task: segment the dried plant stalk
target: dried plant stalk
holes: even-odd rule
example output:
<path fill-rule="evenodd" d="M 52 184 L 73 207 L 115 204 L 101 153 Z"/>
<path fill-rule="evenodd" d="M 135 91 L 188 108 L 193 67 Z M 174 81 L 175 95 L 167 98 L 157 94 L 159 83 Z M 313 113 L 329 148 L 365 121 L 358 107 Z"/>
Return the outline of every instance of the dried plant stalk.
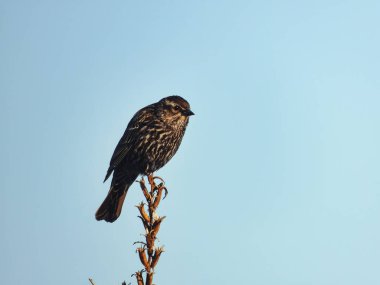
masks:
<path fill-rule="evenodd" d="M 144 270 L 136 272 L 135 275 L 138 285 L 144 285 L 144 280 L 143 273 L 145 270 L 145 285 L 153 285 L 153 280 L 154 270 L 163 251 L 163 247 L 156 247 L 155 242 L 157 238 L 156 238 L 162 222 L 165 217 L 159 217 L 156 213 L 157 208 L 161 201 L 162 197 L 162 192 L 165 191 L 165 197 L 167 192 L 164 182 L 160 177 L 155 177 L 152 175 L 148 175 L 148 181 L 150 185 L 150 190 L 147 189 L 144 178 L 139 181 L 140 186 L 144 195 L 146 201 L 136 206 L 138 209 L 140 214 L 139 218 L 141 219 L 145 229 L 145 242 L 137 242 L 144 245 L 136 250 L 139 256 L 140 261 L 144 267 Z M 154 181 L 158 179 L 161 182 L 157 185 Z"/>
<path fill-rule="evenodd" d="M 137 284 L 140 285 L 144 285 L 144 279 L 143 281 L 142 271 L 139 271 L 135 273 L 136 278 L 137 280 Z"/>

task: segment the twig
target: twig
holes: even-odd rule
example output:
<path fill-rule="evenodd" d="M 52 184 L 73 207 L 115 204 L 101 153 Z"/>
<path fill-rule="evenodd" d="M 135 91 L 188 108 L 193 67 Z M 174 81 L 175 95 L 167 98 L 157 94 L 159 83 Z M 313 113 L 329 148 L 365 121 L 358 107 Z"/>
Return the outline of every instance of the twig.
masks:
<path fill-rule="evenodd" d="M 160 226 L 165 217 L 161 217 L 157 216 L 156 211 L 162 198 L 162 192 L 165 191 L 165 197 L 167 192 L 163 179 L 159 177 L 155 177 L 152 175 L 148 175 L 148 181 L 150 185 L 150 190 L 147 189 L 144 178 L 139 181 L 140 186 L 144 195 L 146 201 L 136 206 L 138 208 L 140 215 L 139 217 L 142 221 L 145 231 L 145 242 L 135 242 L 142 244 L 136 251 L 138 253 L 140 261 L 144 267 L 144 269 L 135 273 L 135 275 L 138 285 L 144 285 L 144 278 L 143 273 L 145 270 L 145 285 L 152 285 L 153 281 L 154 268 L 155 268 L 161 255 L 164 250 L 163 247 L 156 247 L 155 243 Z M 161 182 L 157 185 L 155 182 L 156 178 Z"/>
<path fill-rule="evenodd" d="M 131 276 L 136 276 L 137 285 L 153 285 L 153 276 L 155 272 L 155 268 L 164 249 L 165 248 L 156 246 L 155 243 L 162 222 L 165 218 L 165 216 L 159 217 L 156 212 L 161 200 L 165 198 L 168 192 L 164 184 L 164 179 L 150 175 L 148 177 L 148 181 L 150 185 L 150 190 L 147 189 L 144 178 L 139 181 L 140 186 L 144 195 L 145 201 L 136 206 L 139 211 L 139 217 L 143 224 L 145 231 L 145 241 L 138 241 L 133 244 L 141 244 L 136 250 L 139 256 L 140 261 L 144 268 Z M 89 278 L 90 285 L 95 285 L 94 279 Z M 158 180 L 161 182 L 157 185 L 154 180 Z M 162 192 L 166 193 L 162 199 Z M 143 274 L 145 271 L 145 284 Z M 125 280 L 121 285 L 126 285 Z"/>

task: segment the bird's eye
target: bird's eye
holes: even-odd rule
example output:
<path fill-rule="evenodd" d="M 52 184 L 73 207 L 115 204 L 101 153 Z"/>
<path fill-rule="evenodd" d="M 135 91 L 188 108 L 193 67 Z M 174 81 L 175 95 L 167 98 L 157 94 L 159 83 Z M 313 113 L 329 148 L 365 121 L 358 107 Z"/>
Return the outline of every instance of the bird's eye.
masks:
<path fill-rule="evenodd" d="M 179 106 L 176 106 L 175 105 L 174 110 L 179 111 L 180 109 L 180 107 Z"/>

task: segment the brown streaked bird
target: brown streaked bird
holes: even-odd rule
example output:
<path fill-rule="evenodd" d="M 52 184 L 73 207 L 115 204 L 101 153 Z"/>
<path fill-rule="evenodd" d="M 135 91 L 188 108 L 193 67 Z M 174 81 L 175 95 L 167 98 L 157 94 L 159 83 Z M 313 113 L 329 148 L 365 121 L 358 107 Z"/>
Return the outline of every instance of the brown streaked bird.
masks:
<path fill-rule="evenodd" d="M 179 96 L 169 96 L 153 104 L 147 106 L 138 111 L 133 117 L 129 123 L 112 156 L 108 170 L 104 182 L 108 179 L 113 172 L 113 175 L 110 189 L 107 196 L 95 214 L 97 220 L 103 220 L 113 223 L 120 215 L 125 197 L 129 188 L 139 175 L 149 175 L 161 168 L 174 156 L 180 145 L 187 126 L 190 116 L 195 114 L 190 109 L 190 105 L 186 100 Z"/>

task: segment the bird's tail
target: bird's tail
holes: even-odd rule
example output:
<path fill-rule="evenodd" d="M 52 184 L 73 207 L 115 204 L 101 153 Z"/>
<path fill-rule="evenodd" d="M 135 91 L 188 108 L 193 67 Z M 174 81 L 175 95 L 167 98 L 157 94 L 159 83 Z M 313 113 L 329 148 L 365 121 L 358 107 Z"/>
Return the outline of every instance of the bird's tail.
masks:
<path fill-rule="evenodd" d="M 122 208 L 127 192 L 129 185 L 128 185 L 125 190 L 119 191 L 113 186 L 112 185 L 105 199 L 95 214 L 96 220 L 101 221 L 99 220 L 104 220 L 111 223 L 115 221 L 120 215 Z"/>

